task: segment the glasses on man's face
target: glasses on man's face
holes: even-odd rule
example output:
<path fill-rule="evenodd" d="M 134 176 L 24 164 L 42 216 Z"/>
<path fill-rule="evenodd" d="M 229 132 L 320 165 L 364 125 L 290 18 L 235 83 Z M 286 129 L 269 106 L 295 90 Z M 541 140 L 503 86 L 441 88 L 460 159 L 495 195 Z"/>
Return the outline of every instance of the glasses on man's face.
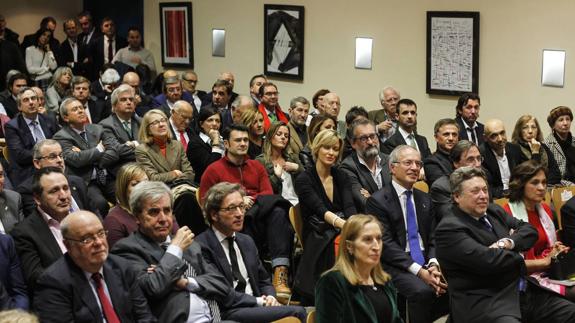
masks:
<path fill-rule="evenodd" d="M 395 164 L 400 164 L 405 167 L 408 168 L 413 166 L 414 164 L 417 168 L 421 168 L 423 167 L 423 163 L 422 161 L 414 160 L 405 160 L 401 161 L 393 162 Z"/>
<path fill-rule="evenodd" d="M 150 127 L 159 125 L 161 123 L 167 123 L 167 119 L 166 118 L 163 118 L 156 120 L 149 123 L 149 125 Z"/>
<path fill-rule="evenodd" d="M 270 97 L 274 96 L 278 96 L 279 94 L 279 92 L 266 92 L 265 91 L 264 96 Z"/>
<path fill-rule="evenodd" d="M 246 210 L 247 209 L 247 205 L 243 203 L 242 203 L 238 205 L 233 205 L 223 208 L 218 209 L 223 212 L 228 212 L 237 211 L 235 210 L 242 212 Z"/>
<path fill-rule="evenodd" d="M 82 239 L 74 239 L 66 237 L 63 239 L 70 241 L 76 242 L 81 244 L 85 246 L 92 245 L 96 240 L 97 239 L 105 239 L 109 231 L 105 230 L 100 230 L 95 234 L 91 236 L 86 237 Z"/>
<path fill-rule="evenodd" d="M 363 143 L 367 143 L 369 139 L 370 140 L 374 141 L 377 137 L 378 136 L 374 133 L 370 134 L 357 137 L 355 137 L 355 140 L 358 140 Z"/>
<path fill-rule="evenodd" d="M 51 154 L 43 156 L 38 157 L 37 160 L 40 160 L 45 159 L 51 161 L 58 159 L 58 158 L 63 159 L 63 153 L 55 154 L 57 153 L 51 153 Z"/>

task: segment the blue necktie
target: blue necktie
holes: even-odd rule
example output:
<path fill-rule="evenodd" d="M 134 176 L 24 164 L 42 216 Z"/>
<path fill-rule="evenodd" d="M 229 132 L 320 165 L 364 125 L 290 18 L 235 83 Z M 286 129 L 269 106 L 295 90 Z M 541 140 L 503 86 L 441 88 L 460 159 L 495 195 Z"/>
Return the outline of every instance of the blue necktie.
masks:
<path fill-rule="evenodd" d="M 413 260 L 420 265 L 424 265 L 425 261 L 420 245 L 418 235 L 418 229 L 416 217 L 415 210 L 413 203 L 411 199 L 412 191 L 405 191 L 406 199 L 406 213 L 407 227 L 408 241 L 410 249 L 410 253 Z"/>

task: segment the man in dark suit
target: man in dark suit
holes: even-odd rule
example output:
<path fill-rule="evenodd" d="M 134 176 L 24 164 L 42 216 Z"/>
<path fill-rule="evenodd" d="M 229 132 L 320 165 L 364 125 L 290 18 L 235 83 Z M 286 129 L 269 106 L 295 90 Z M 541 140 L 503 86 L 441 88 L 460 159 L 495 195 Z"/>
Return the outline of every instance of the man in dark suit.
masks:
<path fill-rule="evenodd" d="M 137 273 L 130 270 L 128 262 L 120 257 L 108 254 L 108 246 L 106 238 L 106 234 L 101 221 L 96 215 L 87 211 L 80 211 L 71 214 L 61 222 L 61 233 L 67 252 L 64 256 L 47 268 L 39 279 L 35 288 L 34 307 L 37 314 L 42 322 L 104 322 L 144 322 L 157 322 L 151 312 L 146 299 L 137 283 Z"/>
<path fill-rule="evenodd" d="M 174 236 L 170 238 L 173 222 L 172 208 L 174 199 L 169 188 L 161 182 L 142 182 L 135 186 L 131 194 L 130 205 L 132 212 L 139 222 L 139 230 L 128 237 L 117 242 L 111 252 L 128 260 L 131 264 L 132 269 L 139 273 L 139 285 L 150 302 L 151 310 L 161 322 L 205 322 L 218 321 L 221 317 L 220 306 L 224 307 L 236 294 L 229 287 L 224 278 L 212 264 L 202 257 L 200 245 L 194 241 L 194 235 L 187 226 L 181 227 Z"/>
<path fill-rule="evenodd" d="M 213 107 L 219 111 L 222 125 L 220 129 L 224 129 L 233 123 L 233 119 L 231 111 L 231 98 L 230 93 L 232 93 L 232 84 L 225 80 L 217 80 L 212 87 L 212 91 L 207 94 L 212 97 L 208 103 L 204 102 L 202 107 L 207 106 Z"/>
<path fill-rule="evenodd" d="M 454 119 L 444 118 L 446 119 L 441 119 L 436 122 L 434 128 L 434 135 L 437 145 L 436 151 L 424 161 L 424 167 L 426 178 L 426 183 L 430 186 L 439 178 L 445 175 L 449 175 L 453 170 L 452 162 L 449 157 L 451 149 L 457 144 L 458 140 L 459 132 L 457 124 Z"/>
<path fill-rule="evenodd" d="M 2 165 L 0 162 L 0 226 L 1 224 L 0 233 L 5 234 L 9 234 L 16 225 L 24 219 L 24 216 L 22 204 L 22 197 L 18 192 L 11 190 L 5 189 L 4 185 L 5 183 L 5 173 Z"/>
<path fill-rule="evenodd" d="M 79 23 L 81 28 L 81 32 L 78 37 L 80 43 L 87 48 L 91 48 L 96 39 L 102 36 L 101 32 L 95 27 L 93 23 L 93 19 L 89 11 L 84 11 L 79 13 L 77 17 Z"/>
<path fill-rule="evenodd" d="M 540 287 L 538 283 L 528 276 L 525 261 L 521 254 L 531 248 L 537 240 L 537 230 L 531 225 L 506 214 L 502 208 L 488 202 L 488 188 L 485 175 L 481 169 L 470 167 L 462 167 L 453 172 L 450 179 L 455 204 L 436 229 L 437 255 L 449 284 L 449 293 L 451 297 L 451 312 L 450 319 L 454 322 L 482 323 L 489 322 L 575 322 L 575 305 L 557 294 Z"/>
<path fill-rule="evenodd" d="M 82 178 L 72 175 L 66 175 L 65 164 L 61 147 L 58 141 L 51 139 L 46 139 L 35 144 L 33 150 L 33 164 L 36 171 L 45 167 L 55 167 L 60 168 L 67 178 L 71 194 L 71 211 L 84 210 L 88 210 L 93 211 L 99 209 L 88 200 L 87 193 L 87 188 Z M 36 208 L 36 203 L 34 199 L 32 189 L 33 175 L 22 182 L 15 190 L 22 196 L 23 212 L 26 217 L 33 213 Z"/>
<path fill-rule="evenodd" d="M 5 135 L 10 157 L 11 179 L 14 186 L 19 185 L 23 180 L 32 175 L 34 169 L 32 162 L 32 149 L 35 143 L 41 140 L 50 139 L 58 130 L 58 125 L 53 122 L 53 120 L 38 112 L 38 98 L 36 92 L 31 88 L 24 87 L 20 91 L 17 98 L 19 113 L 17 116 L 5 125 Z"/>
<path fill-rule="evenodd" d="M 351 130 L 352 137 L 351 142 L 354 151 L 344 159 L 339 168 L 347 173 L 352 189 L 352 193 L 356 208 L 360 214 L 365 212 L 365 206 L 368 198 L 377 191 L 391 184 L 391 174 L 389 168 L 389 159 L 388 155 L 381 153 L 379 149 L 379 141 L 374 123 L 366 119 L 361 119 L 352 123 Z"/>
<path fill-rule="evenodd" d="M 299 156 L 300 151 L 310 144 L 308 135 L 306 122 L 309 114 L 310 104 L 306 98 L 300 96 L 293 98 L 290 102 L 290 106 L 288 110 L 290 116 L 290 120 L 287 124 L 290 134 L 289 146 L 294 154 L 294 155 Z M 232 116 L 234 116 L 234 123 L 241 123 L 235 120 L 235 116 L 237 108 L 235 108 L 232 102 L 232 110 L 233 108 Z M 253 108 L 253 104 L 247 107 Z M 239 119 L 241 119 L 241 113 Z"/>
<path fill-rule="evenodd" d="M 455 119 L 459 127 L 459 140 L 468 140 L 473 142 L 479 146 L 484 142 L 484 125 L 478 122 L 477 120 L 479 116 L 480 104 L 480 97 L 474 93 L 464 93 L 458 100 L 456 108 L 456 117 Z"/>
<path fill-rule="evenodd" d="M 21 265 L 17 255 L 13 239 L 10 235 L 1 233 L 0 236 L 0 307 L 3 311 L 10 309 L 20 309 L 26 311 L 29 309 L 29 300 L 28 293 L 22 271 Z"/>
<path fill-rule="evenodd" d="M 102 35 L 94 40 L 89 50 L 92 66 L 92 79 L 95 79 L 104 64 L 108 63 L 112 63 L 114 57 L 118 50 L 128 45 L 125 39 L 116 35 L 116 30 L 114 22 L 110 17 L 102 18 L 101 25 L 100 24 Z"/>
<path fill-rule="evenodd" d="M 392 136 L 387 139 L 381 147 L 382 152 L 389 154 L 396 147 L 400 145 L 410 145 L 420 152 L 422 159 L 424 159 L 431 155 L 427 140 L 425 137 L 415 133 L 417 124 L 417 107 L 415 102 L 409 99 L 402 99 L 397 102 L 398 125 L 397 131 Z"/>
<path fill-rule="evenodd" d="M 63 24 L 64 31 L 67 37 L 61 44 L 56 56 L 59 66 L 67 66 L 71 68 L 74 75 L 88 76 L 87 71 L 89 67 L 88 62 L 88 58 L 87 47 L 80 42 L 78 35 L 78 24 L 76 19 L 68 19 Z"/>
<path fill-rule="evenodd" d="M 400 99 L 400 93 L 394 88 L 390 86 L 386 86 L 379 94 L 379 98 L 382 109 L 369 111 L 368 118 L 374 122 L 379 135 L 381 145 L 397 131 L 397 103 Z"/>
<path fill-rule="evenodd" d="M 102 100 L 93 100 L 91 96 L 90 89 L 90 81 L 86 78 L 82 76 L 75 76 L 72 80 L 72 96 L 76 99 L 80 101 L 84 107 L 84 113 L 87 117 L 87 123 L 98 123 L 102 120 L 109 116 L 111 112 L 111 106 L 106 106 L 106 101 Z"/>
<path fill-rule="evenodd" d="M 11 234 L 14 239 L 17 252 L 21 261 L 24 274 L 29 291 L 33 291 L 37 280 L 44 270 L 62 256 L 66 252 L 66 248 L 62 241 L 60 231 L 60 222 L 70 213 L 71 201 L 70 189 L 68 182 L 61 169 L 53 167 L 47 167 L 39 170 L 34 174 L 32 188 L 37 208 L 26 218 L 12 230 Z"/>
<path fill-rule="evenodd" d="M 87 120 L 82 103 L 72 97 L 61 102 L 60 115 L 66 125 L 53 136 L 62 146 L 64 158 L 68 167 L 69 173 L 83 178 L 88 188 L 88 196 L 98 201 L 97 205 L 103 205 L 102 200 L 115 201 L 115 188 L 114 182 L 115 176 L 112 172 L 119 160 L 119 143 L 113 136 L 105 132 L 103 126 L 96 124 L 86 124 Z M 99 210 L 100 214 L 107 215 L 108 208 L 106 203 L 104 208 Z"/>
<path fill-rule="evenodd" d="M 7 90 L 0 99 L 0 102 L 4 107 L 6 111 L 9 118 L 14 118 L 19 111 L 18 106 L 17 100 L 17 96 L 21 89 L 27 86 L 28 79 L 26 75 L 22 73 L 18 73 L 11 76 L 8 81 L 8 88 Z"/>
<path fill-rule="evenodd" d="M 275 291 L 271 283 L 269 275 L 261 262 L 256 245 L 251 237 L 240 232 L 243 228 L 243 221 L 246 210 L 242 207 L 245 194 L 239 184 L 233 184 L 226 182 L 215 184 L 207 193 L 204 211 L 206 217 L 211 224 L 211 228 L 200 234 L 195 240 L 201 244 L 203 256 L 215 264 L 221 274 L 225 277 L 229 287 L 242 294 L 249 295 L 253 302 L 253 306 L 228 309 L 224 314 L 225 319 L 250 322 L 270 322 L 289 316 L 297 316 L 300 320 L 305 321 L 306 313 L 304 307 L 294 306 L 283 306 L 275 299 Z"/>
<path fill-rule="evenodd" d="M 205 91 L 199 90 L 197 88 L 198 81 L 198 77 L 196 72 L 192 70 L 184 71 L 181 76 L 182 86 L 184 93 L 189 93 L 192 97 L 193 105 L 196 109 L 195 113 L 199 113 L 199 110 L 202 105 L 202 101 L 204 100 L 207 94 Z"/>
<path fill-rule="evenodd" d="M 126 84 L 122 84 L 112 92 L 111 101 L 114 113 L 99 123 L 103 127 L 106 134 L 115 138 L 119 144 L 118 147 L 119 161 L 115 167 L 119 167 L 128 162 L 135 161 L 135 148 L 138 144 L 138 136 L 141 119 L 135 113 L 135 93 L 132 87 Z"/>
<path fill-rule="evenodd" d="M 480 147 L 481 153 L 484 158 L 483 163 L 483 167 L 488 170 L 491 176 L 489 184 L 493 194 L 493 198 L 497 198 L 506 197 L 509 193 L 509 180 L 514 167 L 527 160 L 526 156 L 522 152 L 520 147 L 515 144 L 507 142 L 505 127 L 502 121 L 497 119 L 490 119 L 485 124 L 485 132 L 484 137 L 485 141 Z"/>
<path fill-rule="evenodd" d="M 385 269 L 392 277 L 393 284 L 397 287 L 399 294 L 407 299 L 409 320 L 414 323 L 423 322 L 432 322 L 439 317 L 447 313 L 447 298 L 446 294 L 447 285 L 441 279 L 441 270 L 435 256 L 435 241 L 434 237 L 435 221 L 431 201 L 427 194 L 413 188 L 422 167 L 420 153 L 411 146 L 401 145 L 394 149 L 390 155 L 390 168 L 392 175 L 392 183 L 372 195 L 367 201 L 366 212 L 377 216 L 384 225 L 384 232 L 383 241 L 385 246 L 382 256 L 382 262 Z"/>

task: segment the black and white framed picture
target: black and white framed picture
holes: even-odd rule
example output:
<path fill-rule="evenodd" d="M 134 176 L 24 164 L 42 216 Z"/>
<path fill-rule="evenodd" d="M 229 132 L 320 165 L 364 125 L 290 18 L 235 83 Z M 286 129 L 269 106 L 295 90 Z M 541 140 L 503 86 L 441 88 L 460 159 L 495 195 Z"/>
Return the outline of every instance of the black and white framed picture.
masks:
<path fill-rule="evenodd" d="M 430 94 L 459 95 L 469 92 L 478 93 L 479 55 L 479 12 L 438 12 L 428 11 L 427 16 L 427 57 L 426 80 L 426 92 Z"/>
<path fill-rule="evenodd" d="M 264 74 L 268 76 L 303 80 L 304 54 L 304 6 L 278 5 L 265 5 L 264 7 Z"/>

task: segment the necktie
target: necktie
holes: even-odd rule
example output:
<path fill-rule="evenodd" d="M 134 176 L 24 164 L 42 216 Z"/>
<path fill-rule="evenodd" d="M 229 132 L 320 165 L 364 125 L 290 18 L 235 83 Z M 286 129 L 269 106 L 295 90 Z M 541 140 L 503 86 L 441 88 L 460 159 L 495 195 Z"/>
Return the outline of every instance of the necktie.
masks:
<path fill-rule="evenodd" d="M 269 119 L 271 124 L 272 124 L 277 122 L 277 117 L 276 115 L 273 111 L 269 113 L 268 116 Z"/>
<path fill-rule="evenodd" d="M 184 148 L 184 151 L 187 151 L 187 146 L 188 146 L 187 142 L 185 138 L 184 131 L 179 131 L 180 140 Z"/>
<path fill-rule="evenodd" d="M 221 320 L 221 316 L 218 304 L 217 303 L 214 299 L 205 299 L 210 309 L 211 315 L 212 313 L 213 322 L 220 322 Z M 197 274 L 191 264 L 184 258 L 181 259 L 185 262 L 185 263 L 187 267 L 185 274 L 186 277 L 196 277 Z"/>
<path fill-rule="evenodd" d="M 415 210 L 412 200 L 411 201 L 412 191 L 407 190 L 409 191 L 405 191 L 406 199 L 406 215 L 407 227 L 408 241 L 410 249 L 410 253 L 413 260 L 420 265 L 424 265 L 425 261 L 419 242 L 418 229 L 416 217 Z"/>
<path fill-rule="evenodd" d="M 123 126 L 128 135 L 130 140 L 134 139 L 133 138 L 131 128 L 129 123 L 127 122 L 129 121 L 122 121 Z"/>
<path fill-rule="evenodd" d="M 35 139 L 36 139 L 36 142 L 38 142 L 45 139 L 44 135 L 42 131 L 39 126 L 37 121 L 31 121 L 30 124 L 32 125 Z"/>
<path fill-rule="evenodd" d="M 417 150 L 417 145 L 413 134 L 412 134 L 408 135 L 409 144 L 408 142 L 408 144 L 412 147 Z"/>
<path fill-rule="evenodd" d="M 95 283 L 97 294 L 100 301 L 103 313 L 108 323 L 121 323 L 115 312 L 111 302 L 104 290 L 100 273 L 95 273 L 91 276 Z"/>
<path fill-rule="evenodd" d="M 87 135 L 85 131 L 82 131 L 80 134 L 80 135 L 84 140 L 87 144 L 88 142 L 88 140 Z"/>
<path fill-rule="evenodd" d="M 470 127 L 467 127 L 467 132 L 468 130 L 471 135 L 471 141 L 477 145 L 478 145 L 477 139 L 475 133 L 475 129 Z"/>
<path fill-rule="evenodd" d="M 112 63 L 113 57 L 113 46 L 112 39 L 108 38 L 108 63 Z"/>
<path fill-rule="evenodd" d="M 245 292 L 246 282 L 240 271 L 237 257 L 234 246 L 234 237 L 227 237 L 226 239 L 228 243 L 228 247 L 233 276 L 235 281 L 237 281 L 237 286 L 236 284 L 235 290 L 239 292 Z"/>
<path fill-rule="evenodd" d="M 487 221 L 486 216 L 484 216 L 479 218 L 479 222 L 483 225 L 485 229 L 491 232 L 494 232 L 492 225 Z"/>

